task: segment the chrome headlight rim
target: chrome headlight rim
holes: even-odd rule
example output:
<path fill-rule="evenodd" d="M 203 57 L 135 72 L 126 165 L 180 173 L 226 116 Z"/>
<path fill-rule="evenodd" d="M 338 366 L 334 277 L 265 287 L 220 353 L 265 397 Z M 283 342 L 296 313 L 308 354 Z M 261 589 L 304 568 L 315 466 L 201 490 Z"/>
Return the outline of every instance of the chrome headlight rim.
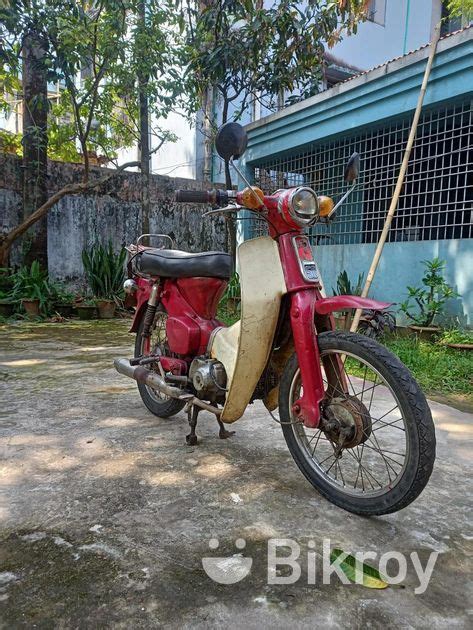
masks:
<path fill-rule="evenodd" d="M 320 210 L 318 198 L 316 192 L 311 188 L 307 186 L 299 186 L 291 191 L 288 201 L 288 209 L 293 219 L 298 223 L 304 226 L 309 226 L 315 223 L 319 219 Z M 314 200 L 314 211 L 313 216 L 303 216 L 298 213 L 295 207 L 294 197 L 301 192 L 307 192 L 311 194 Z"/>

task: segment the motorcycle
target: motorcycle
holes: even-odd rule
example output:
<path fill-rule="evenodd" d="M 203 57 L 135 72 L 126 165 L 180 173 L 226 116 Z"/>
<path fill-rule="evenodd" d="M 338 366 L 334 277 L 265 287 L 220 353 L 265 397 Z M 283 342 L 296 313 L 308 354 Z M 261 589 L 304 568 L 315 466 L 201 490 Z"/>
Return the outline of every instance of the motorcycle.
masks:
<path fill-rule="evenodd" d="M 226 428 L 243 416 L 248 405 L 260 399 L 280 426 L 293 460 L 311 484 L 330 501 L 348 511 L 364 515 L 380 515 L 394 512 L 410 504 L 424 489 L 432 472 L 435 456 L 435 432 L 428 404 L 416 381 L 400 360 L 375 340 L 360 334 L 335 330 L 333 312 L 360 308 L 380 312 L 390 304 L 350 295 L 324 297 L 320 274 L 305 230 L 320 220 L 328 222 L 357 183 L 360 158 L 354 153 L 347 166 L 344 179 L 352 186 L 337 204 L 304 185 L 265 195 L 262 190 L 249 184 L 234 162 L 244 153 L 247 141 L 245 129 L 236 123 L 228 123 L 220 129 L 216 138 L 217 153 L 232 164 L 247 186 L 242 190 L 176 191 L 176 202 L 212 204 L 205 216 L 248 210 L 267 221 L 270 235 L 245 241 L 238 247 L 237 262 L 241 285 L 241 320 L 227 327 L 217 319 L 217 307 L 231 275 L 232 259 L 226 252 L 185 253 L 172 248 L 143 246 L 143 236 L 130 248 L 129 277 L 124 287 L 136 308 L 131 332 L 136 334 L 134 358 L 114 360 L 117 371 L 136 380 L 143 403 L 158 418 L 172 417 L 186 407 L 190 429 L 185 441 L 191 446 L 197 443 L 196 427 L 199 411 L 206 410 L 216 416 L 220 439 L 234 434 Z"/>

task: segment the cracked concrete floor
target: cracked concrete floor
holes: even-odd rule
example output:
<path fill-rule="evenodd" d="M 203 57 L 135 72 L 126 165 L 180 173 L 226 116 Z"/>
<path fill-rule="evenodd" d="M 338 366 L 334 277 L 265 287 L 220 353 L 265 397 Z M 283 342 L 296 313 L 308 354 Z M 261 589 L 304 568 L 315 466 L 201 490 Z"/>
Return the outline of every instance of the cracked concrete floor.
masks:
<path fill-rule="evenodd" d="M 204 628 L 224 625 L 233 628 L 383 627 L 422 628 L 471 627 L 471 594 L 472 532 L 468 504 L 471 497 L 471 416 L 438 403 L 432 403 L 438 438 L 437 463 L 428 488 L 414 504 L 393 516 L 367 519 L 351 515 L 331 505 L 314 491 L 292 462 L 279 428 L 256 403 L 234 427 L 238 433 L 228 441 L 218 440 L 216 420 L 204 412 L 198 426 L 201 443 L 193 448 L 185 447 L 186 419 L 183 413 L 171 420 L 156 419 L 143 408 L 134 383 L 114 372 L 111 358 L 130 354 L 133 340 L 126 332 L 127 321 L 5 326 L 0 329 L 0 623 L 4 628 L 27 627 Z M 426 593 L 414 595 L 418 581 L 410 563 L 404 587 L 375 591 L 356 585 L 344 586 L 334 577 L 330 585 L 309 585 L 303 559 L 301 577 L 296 584 L 274 585 L 266 583 L 267 542 L 270 537 L 291 538 L 301 546 L 301 558 L 307 558 L 308 541 L 314 541 L 319 563 L 323 538 L 348 551 L 417 551 L 423 565 L 433 549 L 440 552 Z M 254 558 L 250 576 L 230 587 L 212 582 L 202 569 L 202 558 L 210 555 L 233 556 L 238 537 L 247 540 L 243 555 Z M 219 538 L 219 552 L 209 552 L 209 539 Z"/>

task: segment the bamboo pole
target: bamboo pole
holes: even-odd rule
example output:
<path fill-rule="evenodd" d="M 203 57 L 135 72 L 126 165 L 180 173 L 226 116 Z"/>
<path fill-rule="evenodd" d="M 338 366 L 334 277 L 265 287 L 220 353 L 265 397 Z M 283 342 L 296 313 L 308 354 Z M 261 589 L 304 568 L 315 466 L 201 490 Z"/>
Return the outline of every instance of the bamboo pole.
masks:
<path fill-rule="evenodd" d="M 416 134 L 423 103 L 438 43 L 440 36 L 441 22 L 435 27 L 429 56 L 425 70 L 416 108 L 402 163 L 393 197 L 388 211 L 383 229 L 368 273 L 361 297 L 367 296 L 380 260 L 386 239 L 388 235 L 392 220 L 395 213 L 403 184 Z M 352 332 L 356 332 L 361 317 L 362 309 L 357 309 L 350 330 Z"/>

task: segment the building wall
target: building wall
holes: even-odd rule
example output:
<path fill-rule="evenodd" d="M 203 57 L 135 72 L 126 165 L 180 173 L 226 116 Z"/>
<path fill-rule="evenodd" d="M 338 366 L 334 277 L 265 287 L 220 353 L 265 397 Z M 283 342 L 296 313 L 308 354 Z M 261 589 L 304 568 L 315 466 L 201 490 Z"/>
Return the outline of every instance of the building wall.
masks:
<path fill-rule="evenodd" d="M 77 286 L 83 282 L 82 249 L 96 242 L 107 243 L 110 239 L 117 249 L 124 245 L 135 242 L 141 231 L 140 175 L 136 173 L 122 173 L 95 192 L 85 195 L 71 195 L 64 197 L 48 214 L 48 255 L 49 271 L 52 277 Z M 152 232 L 168 234 L 172 237 L 178 249 L 194 252 L 210 250 L 226 250 L 227 237 L 225 220 L 220 217 L 202 218 L 205 208 L 199 205 L 177 204 L 174 200 L 174 191 L 178 188 L 205 189 L 208 185 L 194 180 L 153 176 L 150 189 L 151 205 L 150 228 Z M 0 154 L 0 231 L 4 232 L 19 224 L 21 211 L 21 163 L 17 158 Z M 77 165 L 49 162 L 49 194 L 53 193 L 65 184 L 80 180 L 82 167 Z M 104 169 L 95 169 L 92 176 L 103 175 Z M 18 251 L 14 255 L 14 262 L 19 260 Z"/>
<path fill-rule="evenodd" d="M 416 49 L 430 41 L 433 27 L 440 18 L 441 0 L 386 0 L 386 10 L 384 26 L 370 20 L 360 24 L 356 34 L 343 40 L 335 46 L 331 52 L 338 57 L 366 70 Z M 381 4 L 382 0 L 376 0 Z"/>
<path fill-rule="evenodd" d="M 457 321 L 463 326 L 473 326 L 473 246 L 470 239 L 395 243 L 386 243 L 370 292 L 372 298 L 396 303 L 392 310 L 397 311 L 400 303 L 407 298 L 407 286 L 420 286 L 424 268 L 421 261 L 432 260 L 435 256 L 446 261 L 445 279 L 461 296 L 449 301 L 446 308 L 446 321 Z M 336 287 L 337 276 L 341 271 L 346 270 L 352 282 L 356 282 L 359 274 L 363 272 L 365 279 L 376 248 L 375 244 L 351 244 L 314 247 L 314 255 L 319 267 L 327 294 L 332 296 L 332 287 Z M 406 323 L 405 317 L 397 312 L 397 318 L 400 323 Z"/>

